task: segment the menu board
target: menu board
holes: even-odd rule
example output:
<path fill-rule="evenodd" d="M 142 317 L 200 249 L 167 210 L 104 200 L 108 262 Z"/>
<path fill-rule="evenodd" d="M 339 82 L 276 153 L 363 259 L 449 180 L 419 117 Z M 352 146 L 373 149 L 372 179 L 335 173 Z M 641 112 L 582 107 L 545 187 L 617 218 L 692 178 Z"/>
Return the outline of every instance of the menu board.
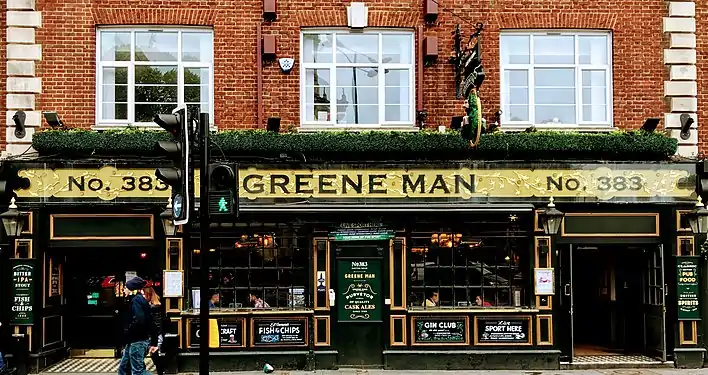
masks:
<path fill-rule="evenodd" d="M 382 294 L 381 281 L 382 266 L 380 259 L 371 259 L 359 260 L 341 259 L 337 261 L 338 290 L 340 294 L 337 298 L 338 312 L 338 322 L 346 321 L 350 322 L 359 321 L 381 321 Z"/>
<path fill-rule="evenodd" d="M 468 321 L 467 317 L 413 317 L 414 333 L 414 344 L 424 344 L 428 343 L 437 344 L 468 344 L 468 336 L 467 331 Z"/>
<path fill-rule="evenodd" d="M 677 286 L 678 320 L 695 320 L 700 319 L 699 304 L 699 289 L 698 282 L 699 278 L 698 267 L 698 257 L 693 257 L 679 256 L 677 259 Z"/>
<path fill-rule="evenodd" d="M 35 270 L 34 259 L 10 259 L 11 269 L 11 310 L 10 325 L 32 325 L 34 320 L 33 308 L 34 306 Z"/>
<path fill-rule="evenodd" d="M 270 318 L 266 319 L 254 318 L 252 321 L 252 346 L 307 346 L 307 336 L 308 322 L 307 318 Z"/>
<path fill-rule="evenodd" d="M 527 316 L 522 316 L 518 317 L 476 317 L 476 345 L 531 345 L 531 318 Z"/>

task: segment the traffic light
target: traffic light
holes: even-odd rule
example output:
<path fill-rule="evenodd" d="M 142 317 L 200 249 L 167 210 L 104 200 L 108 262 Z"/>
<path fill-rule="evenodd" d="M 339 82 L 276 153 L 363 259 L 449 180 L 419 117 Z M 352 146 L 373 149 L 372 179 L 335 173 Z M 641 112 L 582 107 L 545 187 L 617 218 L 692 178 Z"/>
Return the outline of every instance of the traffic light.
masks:
<path fill-rule="evenodd" d="M 238 204 L 238 165 L 226 163 L 213 163 L 208 165 L 209 188 L 208 207 L 210 216 L 229 216 L 233 215 L 238 216 L 239 211 Z"/>
<path fill-rule="evenodd" d="M 11 198 L 15 197 L 15 191 L 18 190 L 28 189 L 30 186 L 30 179 L 18 176 L 19 168 L 6 162 L 0 165 L 0 206 L 7 206 L 10 202 Z"/>
<path fill-rule="evenodd" d="M 173 209 L 174 225 L 181 225 L 189 222 L 191 208 L 191 183 L 194 173 L 190 163 L 190 143 L 186 107 L 178 107 L 170 114 L 159 114 L 154 117 L 154 122 L 172 135 L 173 139 L 169 141 L 157 141 L 156 151 L 172 159 L 175 163 L 175 167 L 157 168 L 155 174 L 158 179 L 172 188 Z"/>

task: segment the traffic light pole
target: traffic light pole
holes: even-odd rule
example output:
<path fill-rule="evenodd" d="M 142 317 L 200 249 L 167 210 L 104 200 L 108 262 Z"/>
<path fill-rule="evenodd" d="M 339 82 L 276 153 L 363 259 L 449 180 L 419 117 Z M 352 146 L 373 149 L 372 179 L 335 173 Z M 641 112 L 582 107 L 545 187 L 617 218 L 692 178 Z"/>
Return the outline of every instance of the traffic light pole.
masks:
<path fill-rule="evenodd" d="M 210 222 L 208 205 L 209 185 L 208 167 L 209 159 L 209 115 L 206 113 L 201 113 L 199 119 L 199 130 L 198 128 L 200 147 L 200 205 L 199 212 L 200 242 L 200 312 L 199 316 L 200 326 L 199 375 L 209 375 L 209 302 L 211 297 L 209 289 L 209 261 L 210 247 L 208 242 Z"/>

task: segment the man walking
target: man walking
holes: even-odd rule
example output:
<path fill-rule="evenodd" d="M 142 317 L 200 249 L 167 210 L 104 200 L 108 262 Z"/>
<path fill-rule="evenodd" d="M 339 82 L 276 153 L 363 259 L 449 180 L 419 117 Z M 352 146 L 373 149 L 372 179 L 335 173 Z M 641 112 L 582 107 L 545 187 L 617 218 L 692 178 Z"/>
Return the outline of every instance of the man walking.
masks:
<path fill-rule="evenodd" d="M 151 375 L 146 369 L 145 362 L 146 355 L 155 351 L 157 343 L 157 336 L 154 331 L 154 325 L 151 320 L 151 315 L 149 303 L 142 293 L 142 289 L 145 287 L 146 283 L 141 277 L 135 277 L 125 283 L 124 293 L 130 300 L 124 313 L 124 323 L 123 327 L 125 342 L 126 343 L 121 361 L 118 370 L 118 375 Z"/>

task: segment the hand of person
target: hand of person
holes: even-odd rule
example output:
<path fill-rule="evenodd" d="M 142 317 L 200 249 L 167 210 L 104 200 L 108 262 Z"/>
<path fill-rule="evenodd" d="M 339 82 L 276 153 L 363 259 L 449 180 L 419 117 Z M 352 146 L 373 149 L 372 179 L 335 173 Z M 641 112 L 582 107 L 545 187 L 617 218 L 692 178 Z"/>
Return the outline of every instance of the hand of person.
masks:
<path fill-rule="evenodd" d="M 158 347 L 152 346 L 150 346 L 149 350 L 149 354 L 152 354 L 158 351 Z"/>

